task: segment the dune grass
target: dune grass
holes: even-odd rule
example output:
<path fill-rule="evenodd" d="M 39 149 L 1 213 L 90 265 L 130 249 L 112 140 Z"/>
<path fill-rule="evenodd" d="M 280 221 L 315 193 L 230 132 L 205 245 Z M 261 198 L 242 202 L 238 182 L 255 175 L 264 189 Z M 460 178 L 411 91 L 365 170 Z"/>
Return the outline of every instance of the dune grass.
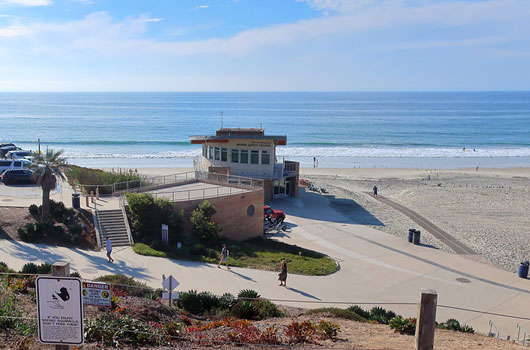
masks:
<path fill-rule="evenodd" d="M 261 238 L 257 238 L 242 242 L 232 241 L 221 241 L 227 244 L 230 254 L 228 261 L 230 266 L 259 269 L 261 270 L 278 271 L 281 259 L 287 259 L 289 273 L 316 276 L 330 274 L 338 270 L 338 266 L 334 260 L 320 253 L 302 248 L 295 245 L 291 245 L 273 240 Z M 136 243 L 133 248 L 137 254 L 160 257 L 201 261 L 211 263 L 218 263 L 220 254 L 220 244 L 206 247 L 198 244 L 188 247 L 184 247 L 178 250 L 174 248 L 167 251 L 162 251 L 156 250 L 142 243 Z"/>

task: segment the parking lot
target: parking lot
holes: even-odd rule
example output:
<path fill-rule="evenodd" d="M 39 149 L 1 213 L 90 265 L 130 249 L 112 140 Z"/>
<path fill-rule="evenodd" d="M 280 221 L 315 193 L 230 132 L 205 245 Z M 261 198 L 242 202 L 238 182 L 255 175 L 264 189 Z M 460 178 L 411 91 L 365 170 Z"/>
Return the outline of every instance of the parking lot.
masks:
<path fill-rule="evenodd" d="M 34 184 L 6 185 L 0 182 L 0 206 L 28 207 L 29 205 L 34 204 L 40 205 L 42 200 L 42 190 L 39 185 Z M 71 195 L 73 191 L 67 182 L 60 182 L 59 187 L 60 191 L 52 190 L 50 193 L 50 198 L 56 201 L 63 201 L 67 207 L 71 205 Z"/>

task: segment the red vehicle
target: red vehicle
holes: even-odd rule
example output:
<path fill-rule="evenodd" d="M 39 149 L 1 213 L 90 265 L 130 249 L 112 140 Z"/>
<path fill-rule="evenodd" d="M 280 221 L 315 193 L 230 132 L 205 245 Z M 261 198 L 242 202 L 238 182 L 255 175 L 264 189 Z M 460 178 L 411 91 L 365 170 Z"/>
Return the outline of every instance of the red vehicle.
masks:
<path fill-rule="evenodd" d="M 270 220 L 275 220 L 277 219 L 282 222 L 285 220 L 285 213 L 281 210 L 273 209 L 269 206 L 265 205 L 264 208 L 264 219 L 268 216 L 272 219 Z"/>

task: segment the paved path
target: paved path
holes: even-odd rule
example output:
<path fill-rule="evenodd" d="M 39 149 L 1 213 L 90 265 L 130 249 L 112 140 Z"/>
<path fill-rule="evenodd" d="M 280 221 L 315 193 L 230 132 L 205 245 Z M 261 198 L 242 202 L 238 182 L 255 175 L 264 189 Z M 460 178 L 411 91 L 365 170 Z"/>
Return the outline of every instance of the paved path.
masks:
<path fill-rule="evenodd" d="M 437 226 L 433 223 L 416 212 L 398 203 L 380 195 L 375 196 L 369 192 L 365 192 L 373 198 L 386 204 L 410 218 L 415 222 L 452 249 L 456 254 L 469 255 L 479 255 L 470 248 Z"/>
<path fill-rule="evenodd" d="M 414 316 L 417 311 L 417 305 L 397 305 L 385 306 L 384 303 L 414 303 L 418 301 L 421 289 L 437 289 L 439 305 L 448 305 L 497 313 L 527 316 L 530 312 L 530 281 L 517 278 L 516 274 L 490 267 L 454 254 L 443 252 L 433 248 L 411 245 L 405 240 L 365 226 L 354 224 L 331 208 L 326 197 L 318 194 L 301 191 L 300 198 L 275 201 L 274 206 L 287 212 L 288 231 L 277 234 L 276 239 L 326 253 L 340 262 L 341 270 L 329 276 L 316 277 L 289 275 L 286 288 L 278 286 L 277 272 L 237 268 L 227 271 L 210 264 L 172 260 L 161 258 L 138 256 L 128 247 L 114 252 L 115 264 L 108 264 L 104 253 L 61 247 L 34 245 L 0 239 L 0 259 L 18 271 L 26 261 L 43 262 L 70 261 L 73 271 L 79 271 L 84 278 L 93 278 L 104 274 L 121 273 L 134 277 L 154 287 L 160 287 L 162 274 L 173 274 L 181 283 L 177 290 L 183 291 L 193 289 L 221 294 L 227 291 L 235 294 L 242 289 L 254 289 L 263 296 L 287 305 L 303 307 L 346 306 L 352 303 L 380 304 L 405 316 Z M 526 329 L 530 329 L 530 321 L 507 318 L 439 307 L 437 312 L 438 322 L 453 318 L 472 325 L 478 332 L 488 332 L 488 323 L 491 319 L 501 331 L 503 337 L 507 335 L 516 336 L 516 323 L 521 323 Z"/>

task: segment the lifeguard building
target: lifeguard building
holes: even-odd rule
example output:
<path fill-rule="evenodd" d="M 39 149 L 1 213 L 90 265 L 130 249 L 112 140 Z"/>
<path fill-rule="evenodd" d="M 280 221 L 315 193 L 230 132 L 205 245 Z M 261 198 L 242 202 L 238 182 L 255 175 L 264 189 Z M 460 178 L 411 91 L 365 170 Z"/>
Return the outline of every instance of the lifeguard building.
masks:
<path fill-rule="evenodd" d="M 287 196 L 298 197 L 299 162 L 286 161 L 278 162 L 276 155 L 276 146 L 286 145 L 288 136 L 265 135 L 264 129 L 223 128 L 216 131 L 216 135 L 204 136 L 190 136 L 191 144 L 202 144 L 202 155 L 196 158 L 194 162 L 194 170 L 227 175 L 234 175 L 242 177 L 258 178 L 264 180 L 264 199 L 268 201 L 273 199 Z"/>

